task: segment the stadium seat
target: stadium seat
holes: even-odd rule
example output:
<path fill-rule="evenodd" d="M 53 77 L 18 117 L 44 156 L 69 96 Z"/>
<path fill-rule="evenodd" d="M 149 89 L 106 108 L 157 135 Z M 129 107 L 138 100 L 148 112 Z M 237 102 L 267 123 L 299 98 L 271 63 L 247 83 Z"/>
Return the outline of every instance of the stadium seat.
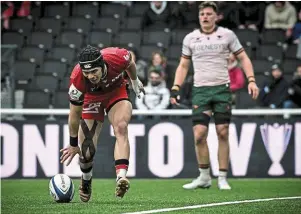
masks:
<path fill-rule="evenodd" d="M 295 59 L 285 59 L 282 65 L 283 67 L 284 73 L 289 74 L 289 73 L 292 74 L 295 72 L 298 66 L 301 66 L 301 60 Z"/>
<path fill-rule="evenodd" d="M 119 4 L 102 4 L 101 7 L 101 16 L 107 16 L 111 17 L 120 18 L 122 21 L 127 15 L 127 7 L 123 5 Z"/>
<path fill-rule="evenodd" d="M 25 60 L 29 60 L 29 61 L 37 64 L 41 64 L 43 62 L 44 58 L 44 54 L 45 54 L 44 50 L 37 47 L 25 47 L 21 49 L 19 55 L 19 59 Z"/>
<path fill-rule="evenodd" d="M 17 32 L 5 32 L 2 36 L 2 40 L 1 44 L 16 44 L 19 48 L 23 46 L 24 44 L 24 36 L 21 34 Z"/>
<path fill-rule="evenodd" d="M 15 76 L 14 76 L 16 84 L 16 89 L 25 89 L 34 77 L 36 71 L 36 67 L 37 65 L 28 61 L 25 61 L 17 60 L 14 65 L 14 68 Z"/>
<path fill-rule="evenodd" d="M 237 37 L 240 41 L 243 46 L 246 46 L 257 47 L 259 43 L 259 32 L 257 31 L 246 29 L 239 29 L 234 31 Z"/>
<path fill-rule="evenodd" d="M 50 95 L 51 94 L 40 91 L 35 91 L 37 90 L 30 91 L 30 90 L 25 92 L 23 107 L 24 108 L 49 108 L 50 102 Z"/>
<path fill-rule="evenodd" d="M 77 33 L 81 33 L 88 34 L 91 29 L 92 25 L 92 23 L 91 19 L 89 19 L 82 17 L 69 17 L 65 19 L 64 20 L 65 24 L 63 28 L 64 28 L 64 31 L 73 30 L 79 32 Z"/>
<path fill-rule="evenodd" d="M 10 71 L 9 66 L 5 63 L 1 63 L 1 81 L 4 81 L 4 78 L 9 75 Z M 2 90 L 3 85 L 2 83 L 1 88 Z"/>
<path fill-rule="evenodd" d="M 42 13 L 41 6 L 41 2 L 32 2 L 31 7 L 31 16 L 35 18 L 40 18 Z"/>
<path fill-rule="evenodd" d="M 298 49 L 297 45 L 292 45 L 288 46 L 288 47 L 284 54 L 285 54 L 285 58 L 294 59 L 298 58 L 297 57 L 297 47 Z"/>
<path fill-rule="evenodd" d="M 161 47 L 168 47 L 170 43 L 171 38 L 171 34 L 163 31 L 151 31 L 147 32 L 144 32 L 143 35 L 143 44 L 146 45 L 157 45 Z"/>
<path fill-rule="evenodd" d="M 142 17 L 128 17 L 128 18 L 124 20 L 123 24 L 121 25 L 121 29 L 124 30 L 131 30 L 140 31 L 141 29 Z"/>
<path fill-rule="evenodd" d="M 42 66 L 41 65 L 40 73 L 47 74 L 45 75 L 49 74 L 53 75 L 53 76 L 58 78 L 61 79 L 63 78 L 67 70 L 67 66 L 66 64 L 61 62 L 62 61 L 54 60 L 45 60 Z"/>
<path fill-rule="evenodd" d="M 250 46 L 243 46 L 243 47 L 245 51 L 251 60 L 252 59 L 254 58 L 254 51 L 252 47 Z"/>
<path fill-rule="evenodd" d="M 62 19 L 57 19 L 53 17 L 42 17 L 42 18 L 38 20 L 36 26 L 36 30 L 41 31 L 46 31 L 50 33 L 51 33 L 56 36 L 57 35 L 62 31 Z"/>
<path fill-rule="evenodd" d="M 65 77 L 60 81 L 59 86 L 59 90 L 65 90 L 65 91 L 69 89 L 70 77 L 68 76 L 69 77 Z"/>
<path fill-rule="evenodd" d="M 190 32 L 188 30 L 184 30 L 180 29 L 182 30 L 174 30 L 172 33 L 172 44 L 177 44 L 182 45 L 184 37 Z"/>
<path fill-rule="evenodd" d="M 53 48 L 48 52 L 47 59 L 59 60 L 63 62 L 70 63 L 68 64 L 72 63 L 75 57 L 75 50 L 67 46 L 57 46 Z"/>
<path fill-rule="evenodd" d="M 64 4 L 59 3 L 61 4 L 46 5 L 45 10 L 45 16 L 48 17 L 55 17 L 60 18 L 65 17 L 69 17 L 70 13 L 70 4 L 67 2 L 62 3 Z"/>
<path fill-rule="evenodd" d="M 72 48 L 81 48 L 83 44 L 83 35 L 75 31 L 64 31 L 66 32 L 62 32 L 58 39 L 58 43 L 61 45 L 67 45 Z"/>
<path fill-rule="evenodd" d="M 99 10 L 99 6 L 98 2 L 87 2 L 83 3 L 79 2 L 73 2 L 74 6 L 73 4 L 72 15 L 75 16 L 82 16 L 87 18 L 96 19 L 98 16 Z"/>
<path fill-rule="evenodd" d="M 56 77 L 52 76 L 37 75 L 29 86 L 31 90 L 42 90 L 46 92 L 53 92 L 57 90 L 58 86 L 58 81 Z"/>
<path fill-rule="evenodd" d="M 256 83 L 259 88 L 262 88 L 264 83 L 270 74 L 269 75 L 261 74 L 256 74 L 255 79 L 256 77 Z"/>
<path fill-rule="evenodd" d="M 69 108 L 69 102 L 68 91 L 56 91 L 55 94 L 53 101 L 53 107 L 56 108 Z"/>
<path fill-rule="evenodd" d="M 181 56 L 182 52 L 182 46 L 180 45 L 172 45 L 168 48 L 167 52 L 167 56 L 168 60 L 179 60 Z"/>
<path fill-rule="evenodd" d="M 102 18 L 98 18 L 94 20 L 93 21 L 93 25 L 92 29 L 95 30 L 104 31 L 115 34 L 118 32 L 119 32 L 120 24 L 120 20 L 113 17 L 100 17 Z"/>
<path fill-rule="evenodd" d="M 282 61 L 283 57 L 283 51 L 282 47 L 279 46 L 266 44 L 267 45 L 262 45 L 259 47 L 257 49 L 256 55 L 258 59 L 267 59 L 271 61 Z"/>
<path fill-rule="evenodd" d="M 150 61 L 152 54 L 155 51 L 161 51 L 162 53 L 162 48 L 158 47 L 159 46 L 146 45 L 142 45 L 140 48 L 140 57 L 145 60 L 148 61 Z"/>
<path fill-rule="evenodd" d="M 271 70 L 271 68 L 274 63 L 270 61 L 262 59 L 263 60 L 256 59 L 258 60 L 253 60 L 252 62 L 254 69 L 255 74 L 265 74 L 263 73 L 268 72 L 268 74 Z"/>
<path fill-rule="evenodd" d="M 239 109 L 251 109 L 257 107 L 257 105 L 256 101 L 253 100 L 246 89 L 243 89 L 235 93 L 236 94 L 235 98 L 236 108 Z"/>
<path fill-rule="evenodd" d="M 31 32 L 33 28 L 33 20 L 28 19 L 24 18 L 18 18 L 16 19 L 12 19 L 11 22 L 10 26 L 10 30 L 19 32 L 20 33 L 26 36 L 30 35 Z"/>
<path fill-rule="evenodd" d="M 145 12 L 150 6 L 149 2 L 135 2 L 131 8 L 130 8 L 129 12 L 129 16 L 138 16 L 142 17 Z"/>
<path fill-rule="evenodd" d="M 133 47 L 131 46 L 138 47 L 139 47 L 141 43 L 141 35 L 139 33 L 135 32 L 130 32 L 125 31 L 121 32 L 117 35 L 116 35 L 114 43 L 117 45 L 126 46 Z"/>
<path fill-rule="evenodd" d="M 93 45 L 91 46 L 96 46 L 100 48 L 108 47 L 112 45 L 112 37 L 113 37 L 111 33 L 100 31 L 93 31 L 89 33 L 87 37 L 87 41 L 86 43 Z"/>
<path fill-rule="evenodd" d="M 32 32 L 32 35 L 31 33 L 30 38 L 28 44 L 32 46 L 36 46 L 41 48 L 50 49 L 52 47 L 53 43 L 53 38 L 52 34 L 51 34 L 47 32 Z"/>
<path fill-rule="evenodd" d="M 264 44 L 283 44 L 286 40 L 285 31 L 280 29 L 267 29 L 262 32 L 262 38 L 261 43 Z"/>

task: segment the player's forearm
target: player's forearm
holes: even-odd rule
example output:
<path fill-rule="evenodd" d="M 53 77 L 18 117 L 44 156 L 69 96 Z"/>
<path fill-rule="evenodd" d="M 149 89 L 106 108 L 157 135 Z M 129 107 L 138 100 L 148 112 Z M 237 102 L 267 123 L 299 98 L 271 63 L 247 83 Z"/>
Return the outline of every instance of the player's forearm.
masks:
<path fill-rule="evenodd" d="M 77 110 L 74 109 L 75 108 L 77 107 L 71 107 L 70 110 L 69 116 L 68 120 L 69 130 L 70 137 L 77 137 L 78 135 L 79 126 L 80 122 L 81 114 L 81 110 L 78 110 L 78 109 L 82 107 L 80 107 L 79 106 Z"/>
<path fill-rule="evenodd" d="M 137 78 L 136 66 L 135 63 L 131 63 L 131 64 L 126 71 L 131 80 L 136 80 Z"/>
<path fill-rule="evenodd" d="M 183 84 L 188 72 L 188 68 L 181 65 L 179 65 L 177 69 L 175 74 L 174 85 L 182 86 L 182 84 Z"/>
<path fill-rule="evenodd" d="M 251 80 L 250 77 L 253 77 L 253 80 L 255 80 L 255 77 L 253 67 L 250 59 L 248 58 L 250 57 L 243 57 L 245 58 L 241 59 L 241 64 L 246 76 L 249 81 Z"/>

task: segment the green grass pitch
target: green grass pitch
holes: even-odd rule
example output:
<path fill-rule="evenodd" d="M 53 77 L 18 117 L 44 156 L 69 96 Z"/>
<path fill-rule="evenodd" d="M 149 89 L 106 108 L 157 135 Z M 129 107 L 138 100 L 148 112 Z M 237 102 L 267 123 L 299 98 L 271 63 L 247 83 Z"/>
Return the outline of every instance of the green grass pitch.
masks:
<path fill-rule="evenodd" d="M 130 179 L 131 183 L 131 187 L 129 191 L 121 201 L 114 198 L 115 179 L 94 179 L 92 186 L 93 191 L 91 200 L 87 203 L 82 203 L 79 198 L 78 191 L 79 179 L 74 179 L 76 191 L 74 199 L 71 203 L 61 204 L 54 202 L 49 194 L 48 186 L 49 180 L 40 180 L 36 179 L 24 180 L 1 180 L 1 213 L 6 214 L 10 214 L 37 213 L 41 214 L 52 213 L 84 213 L 117 214 L 167 208 L 172 208 L 213 203 L 254 199 L 296 196 L 301 196 L 301 178 L 297 179 L 228 179 L 233 189 L 230 191 L 218 191 L 215 179 L 210 189 L 185 190 L 181 188 L 183 184 L 190 181 L 189 179 Z M 294 199 L 292 200 L 266 201 L 253 203 L 233 204 L 221 206 L 205 207 L 194 209 L 179 210 L 165 213 L 219 213 L 223 214 L 227 213 L 231 214 L 240 213 L 277 213 L 281 214 L 296 213 L 301 213 L 301 199 Z"/>

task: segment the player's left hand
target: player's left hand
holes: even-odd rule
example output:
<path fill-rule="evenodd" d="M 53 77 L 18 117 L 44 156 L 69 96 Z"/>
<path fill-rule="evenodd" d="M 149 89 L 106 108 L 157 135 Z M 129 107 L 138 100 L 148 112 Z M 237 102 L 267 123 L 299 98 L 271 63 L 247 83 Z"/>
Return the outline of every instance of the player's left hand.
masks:
<path fill-rule="evenodd" d="M 254 100 L 256 100 L 259 94 L 259 90 L 255 82 L 250 82 L 248 85 L 248 91 L 249 95 L 251 95 Z"/>
<path fill-rule="evenodd" d="M 69 160 L 67 162 L 66 166 L 68 166 L 71 162 L 75 155 L 78 154 L 80 155 L 80 148 L 77 146 L 75 147 L 71 146 L 67 146 L 69 147 L 59 150 L 63 153 L 60 158 L 62 164 L 63 163 L 69 158 Z"/>
<path fill-rule="evenodd" d="M 132 87 L 135 93 L 138 98 L 141 98 L 141 93 L 145 94 L 145 90 L 144 89 L 143 84 L 138 78 L 138 76 L 136 80 L 131 80 L 132 84 Z"/>

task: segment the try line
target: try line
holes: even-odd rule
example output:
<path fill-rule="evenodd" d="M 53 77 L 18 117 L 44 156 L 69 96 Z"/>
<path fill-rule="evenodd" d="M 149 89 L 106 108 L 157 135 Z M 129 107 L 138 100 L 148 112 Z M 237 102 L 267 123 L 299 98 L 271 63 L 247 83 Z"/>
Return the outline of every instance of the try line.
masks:
<path fill-rule="evenodd" d="M 284 200 L 301 199 L 301 196 L 295 196 L 293 197 L 282 197 L 274 198 L 256 199 L 249 200 L 235 201 L 223 202 L 206 204 L 198 205 L 188 206 L 173 208 L 156 209 L 152 210 L 144 211 L 133 212 L 123 213 L 124 214 L 147 214 L 163 212 L 167 212 L 180 210 L 195 209 L 207 207 L 211 207 L 227 205 L 239 204 L 248 203 L 263 202 L 267 201 L 280 200 Z"/>

